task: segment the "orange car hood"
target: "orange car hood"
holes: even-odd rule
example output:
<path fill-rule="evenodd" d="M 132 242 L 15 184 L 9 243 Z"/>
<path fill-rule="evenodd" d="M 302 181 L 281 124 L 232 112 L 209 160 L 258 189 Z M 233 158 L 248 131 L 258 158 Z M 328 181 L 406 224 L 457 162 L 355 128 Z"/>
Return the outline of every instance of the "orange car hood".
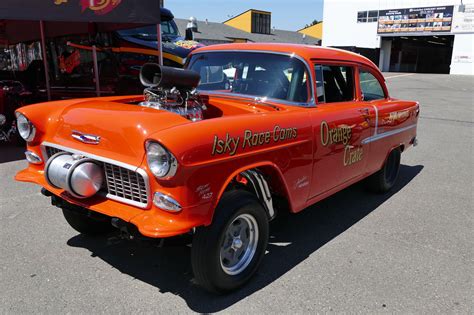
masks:
<path fill-rule="evenodd" d="M 57 122 L 54 126 L 55 130 L 50 130 L 45 134 L 53 136 L 50 138 L 46 137 L 46 141 L 72 148 L 107 157 L 113 152 L 115 159 L 134 165 L 140 165 L 144 155 L 144 144 L 149 135 L 178 125 L 190 123 L 187 119 L 175 114 L 165 111 L 142 107 L 137 105 L 97 100 L 90 100 L 70 105 L 66 105 L 57 117 Z M 99 136 L 101 142 L 97 145 L 85 144 L 72 138 L 73 132 Z"/>

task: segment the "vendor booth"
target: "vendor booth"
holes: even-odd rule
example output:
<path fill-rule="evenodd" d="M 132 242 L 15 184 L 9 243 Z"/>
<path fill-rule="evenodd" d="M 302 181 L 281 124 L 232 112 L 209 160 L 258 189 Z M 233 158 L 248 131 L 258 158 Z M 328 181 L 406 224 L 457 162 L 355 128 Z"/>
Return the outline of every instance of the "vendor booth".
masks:
<path fill-rule="evenodd" d="M 155 0 L 46 0 L 42 1 L 32 0 L 1 0 L 0 5 L 0 68 L 16 75 L 24 71 L 23 77 L 25 81 L 31 80 L 40 73 L 44 78 L 44 89 L 48 99 L 52 98 L 51 80 L 57 88 L 66 87 L 73 82 L 78 89 L 91 90 L 98 96 L 102 95 L 101 83 L 102 75 L 114 77 L 113 73 L 107 74 L 108 65 L 112 50 L 105 47 L 113 39 L 111 34 L 119 30 L 130 29 L 152 25 L 156 28 L 154 61 L 162 62 L 161 28 L 160 21 L 160 2 Z M 80 85 L 81 81 L 87 81 L 87 85 Z"/>

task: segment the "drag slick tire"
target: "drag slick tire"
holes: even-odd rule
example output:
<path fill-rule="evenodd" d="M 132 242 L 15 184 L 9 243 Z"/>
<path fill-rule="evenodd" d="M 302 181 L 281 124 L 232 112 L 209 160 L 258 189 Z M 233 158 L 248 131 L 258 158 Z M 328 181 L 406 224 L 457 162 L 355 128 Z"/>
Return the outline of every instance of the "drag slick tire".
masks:
<path fill-rule="evenodd" d="M 216 293 L 225 293 L 237 289 L 247 282 L 254 274 L 264 256 L 269 236 L 269 224 L 266 212 L 256 196 L 240 189 L 224 193 L 215 212 L 213 222 L 210 226 L 197 228 L 193 239 L 191 255 L 191 261 L 195 279 L 203 288 Z"/>
<path fill-rule="evenodd" d="M 398 177 L 400 167 L 401 153 L 400 148 L 394 148 L 390 153 L 381 170 L 377 172 L 369 177 L 367 182 L 369 190 L 370 190 L 376 193 L 385 193 L 392 189 L 396 182 Z"/>
<path fill-rule="evenodd" d="M 104 235 L 114 231 L 114 227 L 110 223 L 93 219 L 84 214 L 72 211 L 66 208 L 62 208 L 63 214 L 66 220 L 73 229 L 82 234 L 91 236 L 95 236 Z"/>

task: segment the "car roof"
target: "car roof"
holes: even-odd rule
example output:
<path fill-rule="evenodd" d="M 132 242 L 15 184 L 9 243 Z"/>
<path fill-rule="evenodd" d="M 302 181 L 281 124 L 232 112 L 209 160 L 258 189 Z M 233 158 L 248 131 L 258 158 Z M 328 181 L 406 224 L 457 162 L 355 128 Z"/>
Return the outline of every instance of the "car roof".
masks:
<path fill-rule="evenodd" d="M 170 10 L 165 8 L 160 8 L 161 19 L 164 21 L 168 21 L 174 19 L 174 16 Z"/>
<path fill-rule="evenodd" d="M 309 45 L 281 43 L 232 43 L 230 44 L 222 44 L 206 46 L 195 50 L 192 54 L 204 52 L 231 50 L 240 51 L 238 50 L 261 51 L 288 53 L 293 53 L 307 60 L 314 59 L 349 61 L 360 63 L 368 66 L 377 69 L 376 65 L 367 58 L 358 54 L 348 51 L 340 49 Z"/>

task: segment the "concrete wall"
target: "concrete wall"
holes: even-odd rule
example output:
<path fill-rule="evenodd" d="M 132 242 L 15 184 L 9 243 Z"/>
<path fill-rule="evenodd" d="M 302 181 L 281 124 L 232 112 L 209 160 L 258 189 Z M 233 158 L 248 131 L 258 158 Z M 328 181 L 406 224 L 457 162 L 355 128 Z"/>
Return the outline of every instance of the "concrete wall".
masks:
<path fill-rule="evenodd" d="M 459 5 L 461 0 L 329 0 L 324 2 L 323 15 L 324 26 L 322 46 L 352 46 L 368 48 L 380 48 L 380 38 L 377 34 L 377 22 L 367 23 L 357 23 L 357 12 L 362 11 L 392 9 L 452 5 Z M 464 3 L 474 3 L 474 0 L 465 0 Z"/>
<path fill-rule="evenodd" d="M 383 41 L 382 39 L 379 61 L 379 66 L 380 70 L 385 72 L 389 71 L 390 65 L 391 50 L 392 42 L 391 40 L 387 40 Z"/>
<path fill-rule="evenodd" d="M 324 2 L 323 15 L 324 24 L 322 42 L 322 46 L 353 46 L 369 48 L 379 48 L 379 38 L 377 35 L 377 23 L 357 23 L 357 12 L 367 10 L 378 10 L 378 5 L 379 1 L 367 0 L 354 1 L 344 0 L 330 0 Z"/>
<path fill-rule="evenodd" d="M 408 8 L 438 6 L 454 5 L 454 16 L 458 11 L 461 0 L 328 0 L 324 2 L 323 16 L 324 26 L 322 40 L 322 46 L 327 46 L 371 48 L 381 48 L 379 67 L 385 71 L 388 70 L 390 54 L 390 48 L 389 44 L 384 42 L 384 47 L 381 47 L 382 43 L 380 36 L 377 35 L 377 22 L 365 23 L 357 23 L 357 11 L 364 11 Z M 450 74 L 474 74 L 473 52 L 474 42 L 474 32 L 460 34 L 455 32 L 454 27 L 450 33 L 443 33 L 447 35 L 451 34 L 455 36 L 453 47 L 453 53 Z M 474 4 L 474 0 L 465 0 L 462 2 L 468 6 Z"/>
<path fill-rule="evenodd" d="M 456 34 L 455 37 L 453 47 L 452 62 L 451 60 L 450 74 L 474 75 L 474 65 L 473 61 L 474 57 L 473 53 L 474 45 L 474 34 Z"/>

